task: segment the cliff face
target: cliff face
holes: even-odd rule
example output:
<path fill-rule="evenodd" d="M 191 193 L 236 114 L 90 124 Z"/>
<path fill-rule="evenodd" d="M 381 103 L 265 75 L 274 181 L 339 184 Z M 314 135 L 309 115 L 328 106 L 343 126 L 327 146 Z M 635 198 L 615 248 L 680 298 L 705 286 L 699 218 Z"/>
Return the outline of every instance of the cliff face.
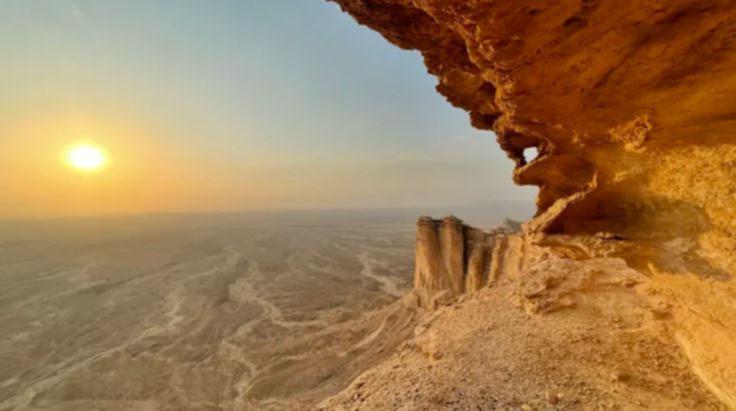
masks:
<path fill-rule="evenodd" d="M 360 23 L 371 27 L 397 46 L 422 52 L 428 70 L 440 80 L 437 89 L 452 104 L 468 111 L 473 126 L 494 131 L 501 147 L 517 165 L 513 177 L 518 184 L 539 186 L 537 217 L 526 224 L 524 241 L 558 256 L 579 260 L 601 257 L 620 257 L 643 274 L 675 307 L 678 328 L 677 337 L 699 375 L 723 401 L 736 407 L 736 289 L 732 280 L 736 265 L 736 5 L 731 1 L 673 0 L 669 1 L 551 0 L 335 0 Z M 428 239 L 426 249 L 418 247 L 422 267 L 417 268 L 417 286 L 451 288 L 455 294 L 487 282 L 487 252 L 471 244 L 490 241 L 484 237 L 470 241 L 458 239 L 473 232 L 451 221 L 439 223 L 420 222 L 420 237 Z M 462 271 L 473 269 L 472 275 L 458 276 L 461 264 L 449 251 L 470 245 L 471 249 L 462 251 Z M 539 151 L 535 159 L 525 158 L 525 150 L 534 147 Z M 425 274 L 439 271 L 447 274 L 440 277 Z"/>
<path fill-rule="evenodd" d="M 539 259 L 540 248 L 527 245 L 519 233 L 512 227 L 505 227 L 487 231 L 465 225 L 459 218 L 452 216 L 439 220 L 435 220 L 429 217 L 423 217 L 418 220 L 415 260 L 414 289 L 426 292 L 422 303 L 433 308 L 441 304 L 444 297 L 453 297 L 468 293 L 472 293 L 491 286 L 501 274 L 513 275 Z"/>

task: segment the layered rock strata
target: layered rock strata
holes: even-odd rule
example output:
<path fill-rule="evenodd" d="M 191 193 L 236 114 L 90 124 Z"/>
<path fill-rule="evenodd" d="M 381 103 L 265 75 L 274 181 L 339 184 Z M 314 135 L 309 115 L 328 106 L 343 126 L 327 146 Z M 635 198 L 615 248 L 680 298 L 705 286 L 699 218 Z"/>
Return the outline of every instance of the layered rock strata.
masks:
<path fill-rule="evenodd" d="M 693 368 L 723 402 L 736 408 L 736 287 L 732 278 L 736 268 L 736 97 L 736 5 L 731 1 L 674 0 L 670 1 L 561 0 L 478 1 L 458 0 L 334 0 L 360 23 L 371 27 L 397 46 L 421 52 L 429 72 L 438 78 L 437 90 L 452 104 L 469 112 L 473 126 L 493 131 L 501 147 L 517 165 L 512 178 L 519 184 L 539 186 L 537 216 L 525 226 L 524 243 L 544 249 L 543 253 L 578 261 L 604 257 L 618 257 L 646 276 L 659 293 L 668 296 L 678 328 L 676 335 Z M 455 294 L 485 281 L 482 273 L 458 275 L 458 259 L 441 253 L 455 250 L 458 230 L 440 225 L 437 236 L 438 261 L 428 256 L 422 260 L 432 267 L 420 272 L 420 287 L 450 287 Z M 463 272 L 485 257 L 463 249 Z M 539 153 L 533 160 L 524 154 L 534 147 Z M 435 282 L 425 272 L 442 273 Z"/>

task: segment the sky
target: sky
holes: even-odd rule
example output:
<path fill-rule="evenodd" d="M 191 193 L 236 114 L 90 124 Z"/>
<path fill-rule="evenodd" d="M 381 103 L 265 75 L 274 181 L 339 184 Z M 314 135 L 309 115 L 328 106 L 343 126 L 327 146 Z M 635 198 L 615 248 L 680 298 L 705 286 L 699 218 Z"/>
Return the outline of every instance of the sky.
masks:
<path fill-rule="evenodd" d="M 449 206 L 504 200 L 532 201 L 534 189 L 514 186 L 511 180 L 512 164 L 496 145 L 493 134 L 471 129 L 466 113 L 449 105 L 434 89 L 437 80 L 427 74 L 419 54 L 395 48 L 377 34 L 360 26 L 333 4 L 320 0 L 1 0 L 0 5 L 0 159 L 0 218 L 46 217 L 164 212 L 208 212 L 283 209 Z M 81 140 L 104 147 L 110 163 L 97 173 L 81 173 L 62 162 L 66 147 Z"/>

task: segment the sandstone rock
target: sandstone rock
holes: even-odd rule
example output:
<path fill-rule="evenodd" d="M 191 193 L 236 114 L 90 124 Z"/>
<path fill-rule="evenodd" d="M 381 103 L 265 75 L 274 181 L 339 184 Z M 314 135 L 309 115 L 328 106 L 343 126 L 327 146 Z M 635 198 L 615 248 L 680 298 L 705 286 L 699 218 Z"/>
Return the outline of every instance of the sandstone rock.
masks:
<path fill-rule="evenodd" d="M 457 295 L 478 290 L 484 286 L 488 285 L 488 275 L 493 242 L 496 237 L 502 235 L 492 232 L 488 232 L 467 226 L 454 216 L 450 216 L 440 220 L 434 220 L 429 217 L 421 217 L 417 223 L 417 239 L 415 259 L 415 288 L 430 291 L 440 291 L 449 290 L 452 294 Z"/>
<path fill-rule="evenodd" d="M 674 0 L 670 1 L 558 0 L 480 1 L 457 0 L 335 0 L 360 23 L 372 27 L 397 46 L 421 52 L 429 72 L 438 78 L 437 90 L 452 104 L 467 110 L 475 127 L 494 131 L 500 146 L 515 163 L 514 182 L 539 186 L 537 217 L 525 224 L 526 238 L 510 236 L 490 252 L 488 283 L 503 270 L 519 271 L 529 259 L 519 241 L 561 258 L 581 259 L 617 256 L 650 278 L 651 285 L 672 300 L 680 341 L 697 372 L 722 401 L 736 408 L 736 287 L 732 279 L 736 266 L 736 131 L 736 8 L 731 1 Z M 444 275 L 435 269 L 422 271 L 419 286 L 460 291 L 457 231 L 447 231 L 454 240 L 435 247 L 445 253 L 440 260 Z M 471 250 L 472 270 L 465 260 L 465 287 L 477 287 L 479 254 Z M 435 268 L 438 264 L 428 255 L 417 261 Z M 526 159 L 524 151 L 533 147 L 540 153 L 533 159 Z"/>
<path fill-rule="evenodd" d="M 445 266 L 445 262 L 440 244 L 439 226 L 438 222 L 428 217 L 422 217 L 417 222 L 415 262 L 414 286 L 416 289 L 433 290 L 439 290 L 452 289 L 452 284 L 448 273 Z"/>
<path fill-rule="evenodd" d="M 447 273 L 452 289 L 456 294 L 460 294 L 464 292 L 465 274 L 465 241 L 463 225 L 462 221 L 452 215 L 441 220 L 439 232 L 440 250 L 445 272 Z"/>

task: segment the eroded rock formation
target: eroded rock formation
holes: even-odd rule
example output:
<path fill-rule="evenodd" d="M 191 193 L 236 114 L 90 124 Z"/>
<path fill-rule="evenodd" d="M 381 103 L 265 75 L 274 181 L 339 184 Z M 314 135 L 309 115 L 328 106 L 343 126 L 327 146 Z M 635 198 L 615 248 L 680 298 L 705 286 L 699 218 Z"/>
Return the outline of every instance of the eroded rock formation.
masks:
<path fill-rule="evenodd" d="M 466 225 L 454 215 L 440 220 L 436 220 L 429 217 L 421 217 L 417 222 L 417 234 L 415 260 L 414 288 L 419 291 L 427 291 L 423 297 L 422 304 L 435 308 L 449 298 L 476 291 L 491 286 L 502 270 L 509 271 L 517 271 L 528 265 L 527 261 L 538 259 L 538 247 L 520 252 L 524 242 L 518 231 L 518 224 L 509 220 L 506 226 L 487 231 Z M 514 252 L 518 254 L 512 263 L 508 262 L 514 258 L 508 254 Z"/>
<path fill-rule="evenodd" d="M 736 4 L 731 1 L 672 0 L 668 1 L 561 0 L 335 0 L 360 23 L 370 27 L 398 46 L 422 52 L 428 71 L 439 79 L 437 89 L 452 104 L 468 111 L 473 126 L 494 131 L 501 147 L 517 165 L 512 179 L 519 184 L 539 186 L 537 216 L 525 226 L 524 242 L 560 257 L 578 260 L 618 256 L 649 279 L 651 285 L 671 301 L 678 326 L 677 338 L 698 374 L 722 401 L 736 408 L 736 288 L 732 279 L 736 268 L 736 83 Z M 462 251 L 463 269 L 474 270 L 463 283 L 457 275 L 459 260 L 446 252 L 469 244 L 457 239 L 473 232 L 453 222 L 427 222 L 420 222 L 420 230 L 428 241 L 424 268 L 418 269 L 417 285 L 428 287 L 449 287 L 456 293 L 485 281 L 486 252 Z M 525 158 L 525 150 L 534 147 L 539 153 L 535 159 Z M 426 276 L 433 272 L 442 272 L 447 276 Z"/>

